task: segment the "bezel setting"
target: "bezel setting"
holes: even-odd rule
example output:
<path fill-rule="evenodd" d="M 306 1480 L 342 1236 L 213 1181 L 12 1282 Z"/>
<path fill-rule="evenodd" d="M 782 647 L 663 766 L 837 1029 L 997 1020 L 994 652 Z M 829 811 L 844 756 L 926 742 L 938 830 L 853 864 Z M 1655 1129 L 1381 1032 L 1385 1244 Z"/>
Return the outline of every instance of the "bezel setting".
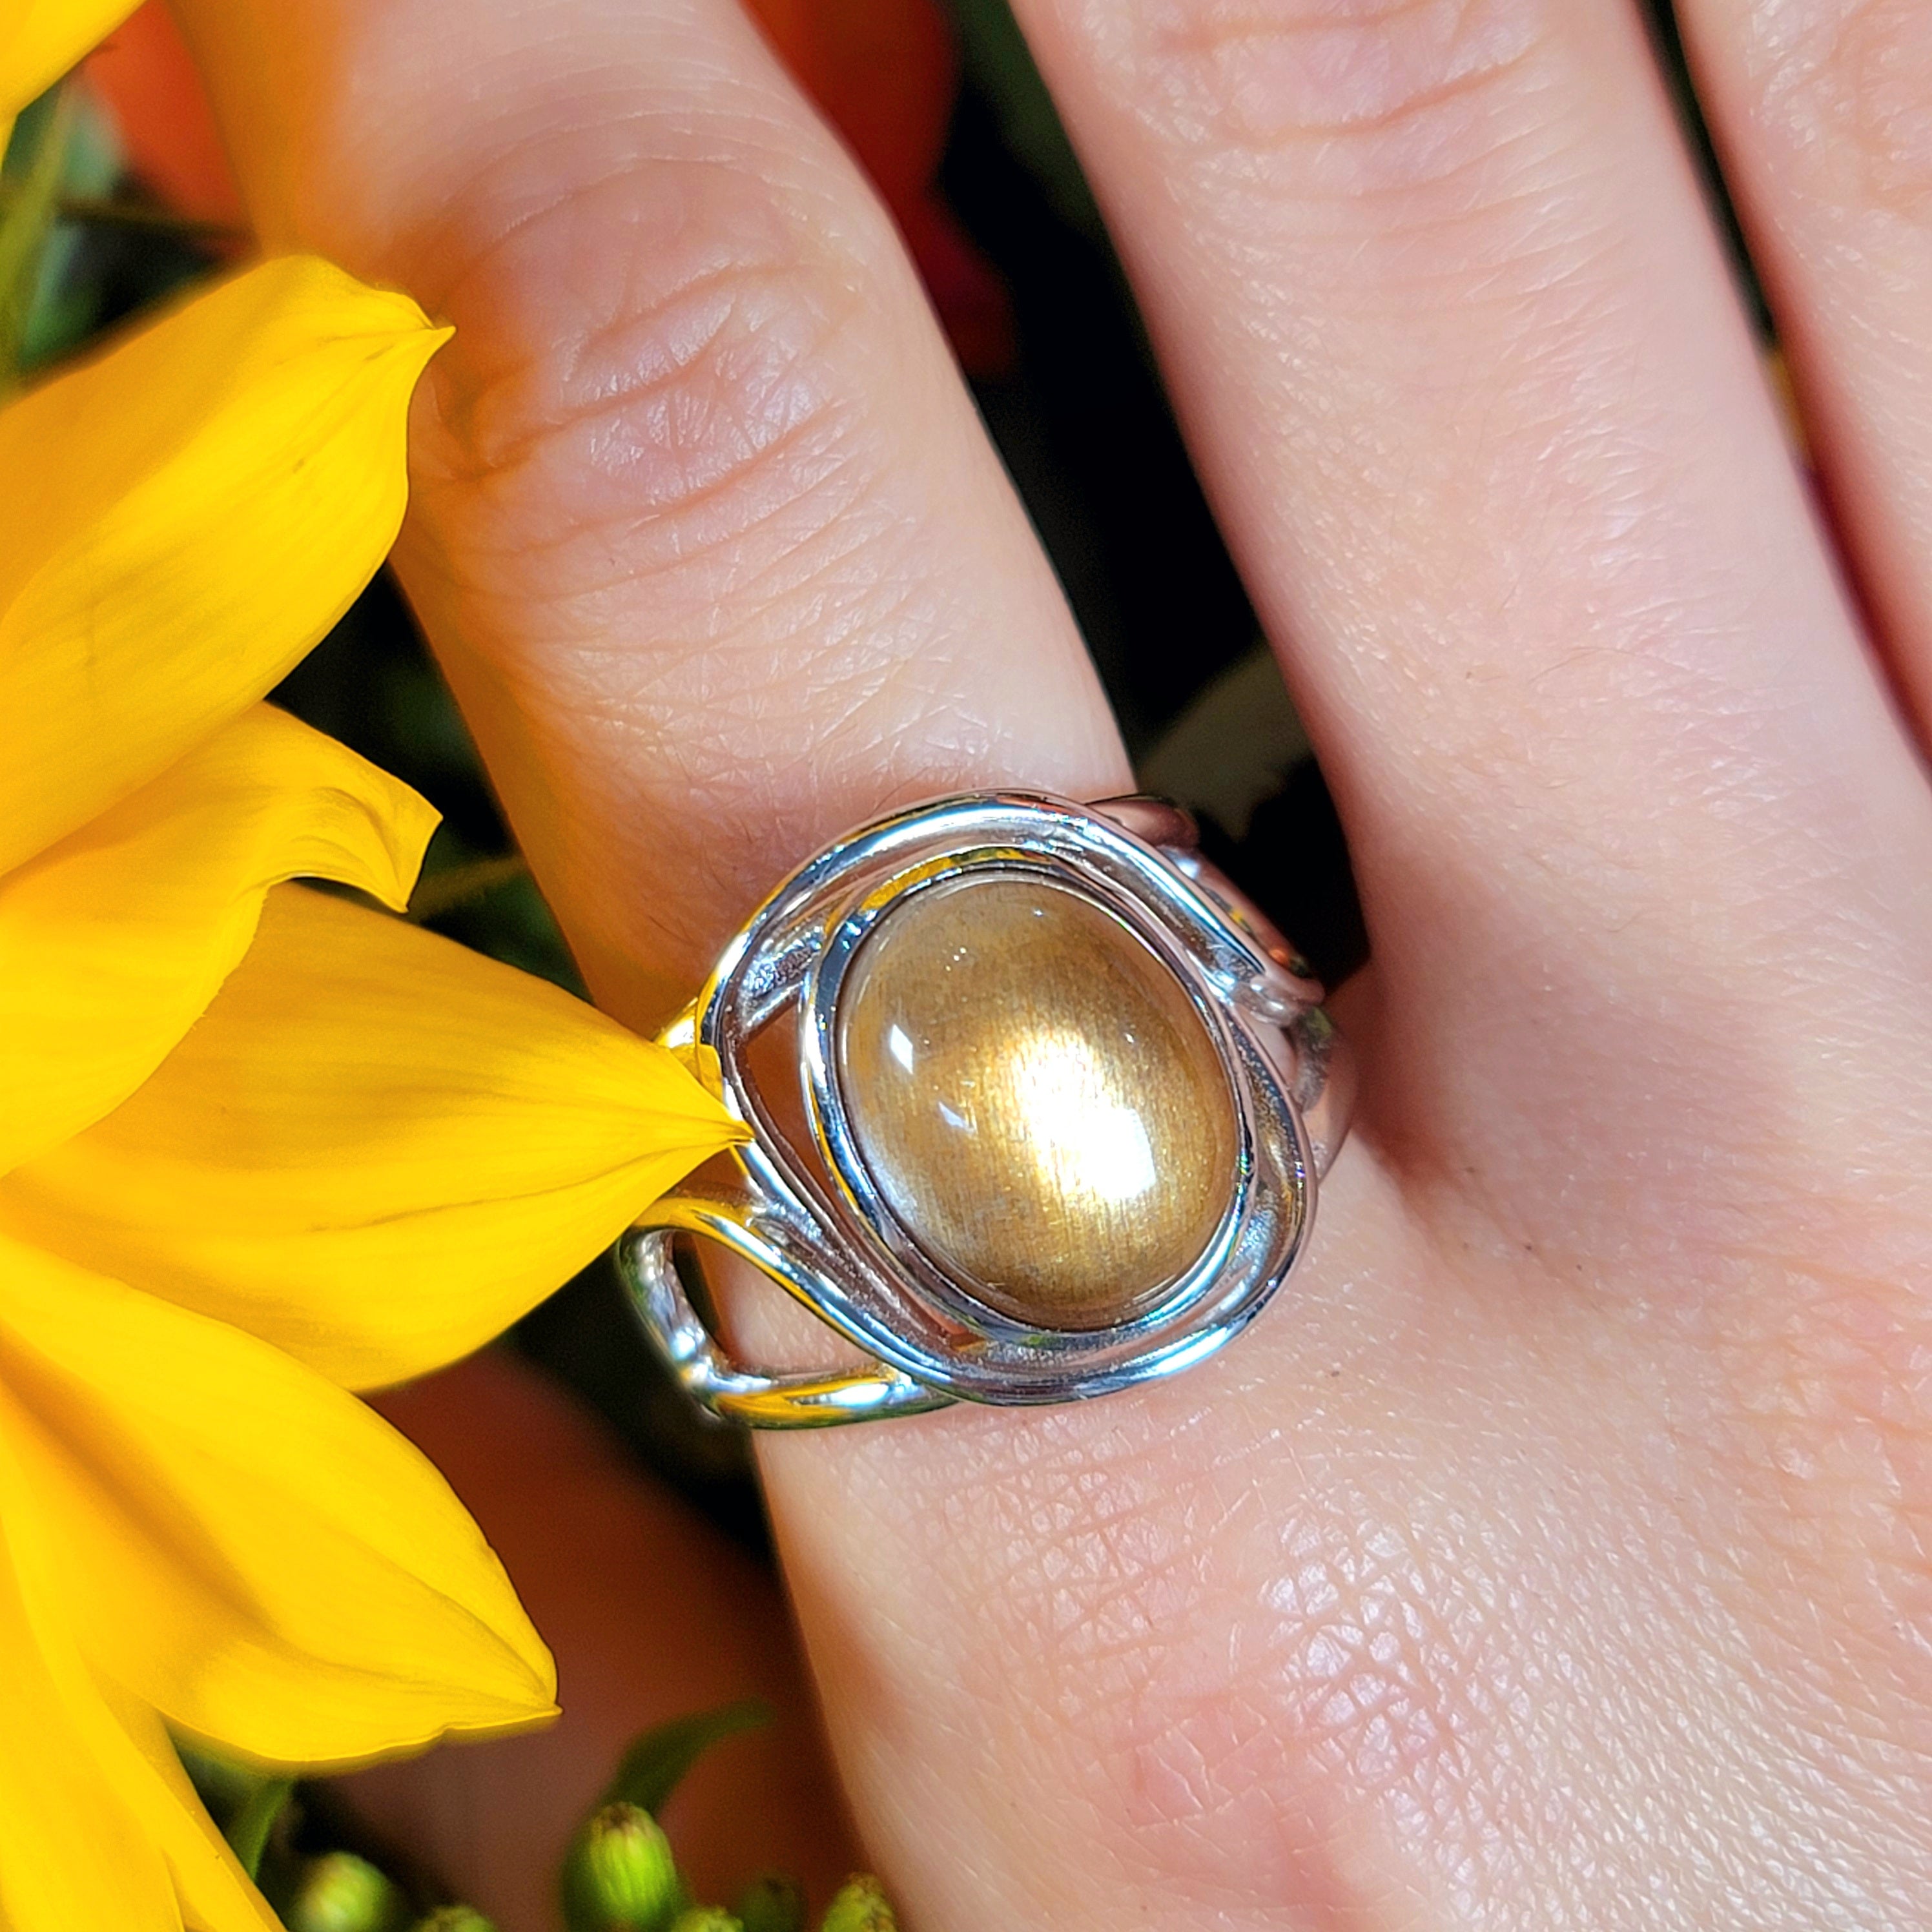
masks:
<path fill-rule="evenodd" d="M 1042 795 L 1003 792 L 954 796 L 891 815 L 837 842 L 781 885 L 727 950 L 700 996 L 662 1036 L 665 1044 L 716 1070 L 721 1100 L 751 1135 L 732 1154 L 736 1184 L 720 1190 L 689 1182 L 662 1198 L 619 1244 L 619 1262 L 647 1333 L 695 1398 L 716 1414 L 756 1426 L 806 1426 L 927 1409 L 952 1400 L 1033 1405 L 1100 1395 L 1178 1372 L 1219 1349 L 1258 1314 L 1303 1250 L 1316 1186 L 1346 1110 L 1334 1032 L 1319 1008 L 1320 989 L 1259 914 L 1193 854 L 1185 814 L 1148 800 L 1084 806 Z M 1078 896 L 1112 916 L 1174 975 L 1217 1054 L 1234 1110 L 1237 1150 L 1219 1227 L 1190 1268 L 1138 1297 L 1120 1319 L 1081 1328 L 1041 1325 L 992 1306 L 884 1199 L 854 1135 L 838 1052 L 841 995 L 866 940 L 914 897 L 1017 876 Z M 718 1244 L 778 1283 L 869 1358 L 869 1366 L 815 1374 L 763 1373 L 735 1364 L 700 1318 L 676 1267 L 676 1244 L 688 1238 Z M 808 1144 L 796 1144 L 748 1065 L 752 1040 L 778 1024 L 794 1028 Z"/>

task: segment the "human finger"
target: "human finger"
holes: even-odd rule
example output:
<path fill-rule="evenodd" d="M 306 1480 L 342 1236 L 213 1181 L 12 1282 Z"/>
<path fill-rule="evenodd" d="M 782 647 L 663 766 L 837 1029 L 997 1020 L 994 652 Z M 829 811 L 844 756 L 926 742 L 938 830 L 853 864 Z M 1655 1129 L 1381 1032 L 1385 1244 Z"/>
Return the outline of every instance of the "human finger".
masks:
<path fill-rule="evenodd" d="M 989 450 L 892 236 L 855 175 L 735 11 L 703 6 L 468 8 L 434 1 L 303 0 L 296 6 L 198 0 L 183 10 L 202 46 L 265 238 L 299 241 L 412 290 L 456 325 L 449 379 L 418 419 L 412 509 L 398 566 L 478 734 L 521 839 L 602 1002 L 644 1028 L 689 993 L 730 927 L 814 844 L 900 797 L 1006 780 L 1090 795 L 1127 783 L 1118 740 L 1057 589 Z M 499 1753 L 441 1760 L 364 1786 L 459 1874 L 509 1814 L 544 1745 L 499 1772 Z M 640 1605 L 597 1640 L 604 1656 L 650 1625 Z M 682 1543 L 656 1560 L 704 1564 Z M 532 1901 L 503 1893 L 512 1926 Z"/>
<path fill-rule="evenodd" d="M 1924 909 L 1892 885 L 1932 859 L 1922 776 L 1879 687 L 1793 469 L 1634 6 L 1552 0 L 1020 1 L 1021 13 L 1121 242 L 1220 514 L 1286 667 L 1346 822 L 1381 982 L 1384 1021 L 1366 1085 L 1417 1159 L 1448 1174 L 1506 1175 L 1515 1213 L 1550 1208 L 1552 1234 L 1625 1236 L 1643 1178 L 1702 1145 L 1708 1095 L 1761 1078 L 1790 1082 L 1845 1118 L 1834 1075 L 1791 1060 L 1790 1015 L 1802 1002 L 1815 1024 L 1814 970 L 1875 986 L 1923 956 Z M 1798 898 L 1810 922 L 1802 952 L 1787 943 Z M 1571 1178 L 1586 1165 L 1600 1183 L 1579 1204 Z M 1714 1000 L 1736 1024 L 1702 1027 Z"/>
<path fill-rule="evenodd" d="M 1684 31 L 1696 52 L 1706 108 L 1724 154 L 1727 180 L 1748 221 L 1755 262 L 1768 283 L 1784 349 L 1800 394 L 1807 434 L 1863 594 L 1922 743 L 1932 740 L 1932 14 L 1910 0 L 1695 0 L 1682 9 Z"/>
<path fill-rule="evenodd" d="M 1662 1895 L 1685 1924 L 1722 1916 L 1742 1874 L 1770 1884 L 1786 1922 L 1816 1922 L 1821 1869 L 1868 1898 L 1919 1874 L 1906 1780 L 1887 1783 L 1883 1724 L 1841 1735 L 1861 1685 L 1832 1660 L 1883 1637 L 1876 1605 L 1820 1637 L 1790 1606 L 1816 1611 L 1824 1574 L 1777 1514 L 1776 1476 L 1806 1461 L 1807 1436 L 1752 1431 L 1781 1392 L 1759 1386 L 1742 1421 L 1694 1322 L 1702 1284 L 1590 1240 L 1653 1178 L 1576 1154 L 1579 1232 L 1520 1228 L 1471 1186 L 1397 1186 L 1401 1143 L 1384 1133 L 1346 1154 L 1323 1191 L 1323 1227 L 1293 1294 L 1224 1356 L 1156 1390 L 1040 1415 L 966 1412 L 771 1448 L 769 1493 L 863 1832 L 920 1922 L 1109 1924 L 1634 1924 Z M 800 722 L 753 686 L 794 674 L 784 632 L 746 624 L 744 593 L 802 580 L 843 532 L 872 530 L 898 472 L 855 461 L 850 498 L 780 493 L 775 553 L 740 536 L 714 554 L 716 660 L 694 647 L 664 667 L 645 644 L 595 658 L 611 683 L 578 681 L 585 607 L 564 509 L 594 530 L 598 608 L 653 634 L 652 536 L 743 499 L 740 408 L 624 414 L 626 381 L 706 333 L 630 299 L 665 254 L 667 208 L 739 296 L 724 371 L 848 384 L 892 394 L 890 343 L 855 374 L 811 328 L 814 289 L 731 277 L 739 212 L 784 188 L 795 109 L 760 91 L 748 124 L 703 86 L 757 52 L 727 15 L 550 4 L 455 14 L 308 1 L 226 16 L 262 33 L 262 64 L 232 51 L 230 100 L 257 80 L 275 110 L 254 136 L 255 193 L 284 225 L 406 278 L 477 256 L 444 281 L 487 340 L 520 340 L 534 386 L 586 364 L 581 338 L 528 324 L 556 287 L 610 288 L 614 233 L 625 247 L 604 362 L 616 416 L 524 480 L 522 444 L 483 439 L 469 468 L 440 460 L 419 500 L 426 538 L 405 562 L 554 890 L 609 993 L 640 1018 L 822 832 L 900 795 L 916 755 L 929 779 L 1024 778 L 1064 788 L 1115 782 L 1081 760 L 1091 730 L 995 644 L 975 655 L 956 616 L 1010 611 L 1012 592 L 973 582 L 910 607 L 935 638 L 934 672 L 914 638 L 855 742 L 836 702 Z M 1529 994 L 1520 1035 L 1477 1013 L 1520 1097 L 1549 1042 L 1552 1090 L 1574 1102 L 1572 1018 L 1523 962 L 1574 963 L 1545 933 L 1498 926 L 1498 994 Z M 1635 1117 L 1662 1135 L 1678 1198 L 1769 1172 L 1779 1109 L 1720 1088 L 1696 1143 L 1678 1108 Z M 1536 870 L 1517 859 L 1498 874 L 1396 877 L 1416 907 L 1466 896 L 1498 921 Z M 650 158 L 698 126 L 703 205 Z M 854 182 L 823 175 L 806 225 L 848 232 Z M 627 864 L 638 785 L 663 811 L 662 855 Z M 502 688 L 478 679 L 464 623 L 492 620 Z M 844 649 L 852 606 L 834 597 L 794 608 Z M 493 592 L 521 550 L 546 572 L 518 604 Z M 459 427 L 502 406 L 487 357 Z M 808 764 L 815 736 L 850 788 L 844 812 Z M 1810 1796 L 1822 1735 L 1837 1752 L 1829 1804 Z M 1448 734 L 1417 747 L 1424 763 L 1482 755 Z M 512 211 L 482 228 L 510 252 L 476 246 L 476 194 Z M 1669 1101 L 1689 1082 L 1638 1030 Z M 1790 1298 L 1763 1294 L 1774 1370 Z M 738 806 L 681 825 L 686 794 Z M 1554 1109 L 1540 1124 L 1560 1153 L 1577 1120 Z M 680 464 L 604 467 L 609 446 Z M 1617 983 L 1610 965 L 1585 955 L 1585 992 Z M 856 574 L 902 559 L 890 548 L 848 556 Z M 411 120 L 433 131 L 398 154 L 391 130 Z M 585 142 L 596 192 L 565 165 Z M 1548 1147 L 1526 1139 L 1522 1165 L 1551 1171 Z M 602 728 L 641 688 L 630 730 Z M 648 886 L 663 904 L 605 904 Z"/>
<path fill-rule="evenodd" d="M 634 1023 L 660 1021 L 698 976 L 724 931 L 772 883 L 775 850 L 793 856 L 892 800 L 940 790 L 968 776 L 1104 793 L 1127 782 L 1112 722 L 1058 588 L 966 398 L 888 220 L 746 20 L 719 5 L 461 7 L 308 1 L 268 17 L 248 0 L 196 0 L 183 10 L 208 64 L 264 239 L 302 242 L 414 291 L 458 329 L 416 426 L 411 514 L 398 559 L 546 892 L 569 910 L 571 940 L 599 1000 Z"/>

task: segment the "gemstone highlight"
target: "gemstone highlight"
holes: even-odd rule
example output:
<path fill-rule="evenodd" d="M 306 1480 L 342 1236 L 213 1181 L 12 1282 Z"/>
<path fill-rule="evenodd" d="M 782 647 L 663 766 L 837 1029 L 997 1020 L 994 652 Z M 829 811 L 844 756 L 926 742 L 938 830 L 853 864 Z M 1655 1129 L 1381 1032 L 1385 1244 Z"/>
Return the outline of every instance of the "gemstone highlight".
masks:
<path fill-rule="evenodd" d="M 1216 1235 L 1232 1191 L 1238 1142 L 1234 1101 L 1214 1042 L 1176 975 L 1121 920 L 1084 897 L 1040 877 L 992 872 L 913 892 L 885 915 L 853 962 L 840 995 L 836 1028 L 840 1085 L 854 1140 L 880 1192 L 906 1230 L 989 1306 L 1042 1327 L 1090 1329 L 1125 1319 L 1198 1261 Z"/>

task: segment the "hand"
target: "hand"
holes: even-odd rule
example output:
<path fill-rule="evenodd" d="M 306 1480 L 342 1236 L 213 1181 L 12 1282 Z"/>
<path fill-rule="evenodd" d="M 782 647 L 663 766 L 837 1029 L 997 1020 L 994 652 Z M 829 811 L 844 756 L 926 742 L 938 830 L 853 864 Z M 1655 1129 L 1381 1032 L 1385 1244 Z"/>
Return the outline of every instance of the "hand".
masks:
<path fill-rule="evenodd" d="M 1932 1882 L 1932 812 L 1922 759 L 1932 710 L 1932 12 L 1913 0 L 1690 0 L 1710 106 L 1776 298 L 1836 522 L 1822 533 L 1795 470 L 1632 8 L 1594 0 L 1024 0 L 1023 16 L 1121 242 L 1202 467 L 1346 818 L 1375 952 L 1346 1012 L 1364 1065 L 1362 1112 L 1295 1286 L 1235 1348 L 1167 1386 L 1042 1413 L 970 1412 L 760 1446 L 788 1582 L 859 1832 L 922 1929 L 1906 1927 L 1922 1924 Z M 422 406 L 402 574 L 597 996 L 641 1028 L 661 1019 L 765 889 L 826 837 L 898 800 L 1000 781 L 1098 796 L 1129 776 L 1081 644 L 880 211 L 728 0 L 188 0 L 265 236 L 317 247 L 458 323 Z M 501 1779 L 472 1811 L 453 1754 L 415 1787 L 450 1845 L 484 1841 L 533 1800 Z M 610 1656 L 683 1640 L 609 1613 L 562 1624 L 566 1699 Z M 471 1492 L 515 1560 L 519 1508 L 479 1476 Z M 652 1562 L 696 1578 L 706 1558 L 662 1529 Z M 527 1574 L 537 1612 L 572 1586 Z"/>

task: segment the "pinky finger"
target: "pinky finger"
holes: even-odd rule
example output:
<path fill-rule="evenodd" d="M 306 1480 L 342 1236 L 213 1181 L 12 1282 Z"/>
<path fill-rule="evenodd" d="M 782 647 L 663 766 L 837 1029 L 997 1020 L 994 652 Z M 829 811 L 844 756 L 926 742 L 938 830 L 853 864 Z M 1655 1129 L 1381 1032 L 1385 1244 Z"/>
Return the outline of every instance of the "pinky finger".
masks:
<path fill-rule="evenodd" d="M 1686 0 L 1679 8 L 1709 113 L 1790 356 L 1808 431 L 1850 558 L 1922 745 L 1932 743 L 1932 10 L 1921 0 Z"/>

